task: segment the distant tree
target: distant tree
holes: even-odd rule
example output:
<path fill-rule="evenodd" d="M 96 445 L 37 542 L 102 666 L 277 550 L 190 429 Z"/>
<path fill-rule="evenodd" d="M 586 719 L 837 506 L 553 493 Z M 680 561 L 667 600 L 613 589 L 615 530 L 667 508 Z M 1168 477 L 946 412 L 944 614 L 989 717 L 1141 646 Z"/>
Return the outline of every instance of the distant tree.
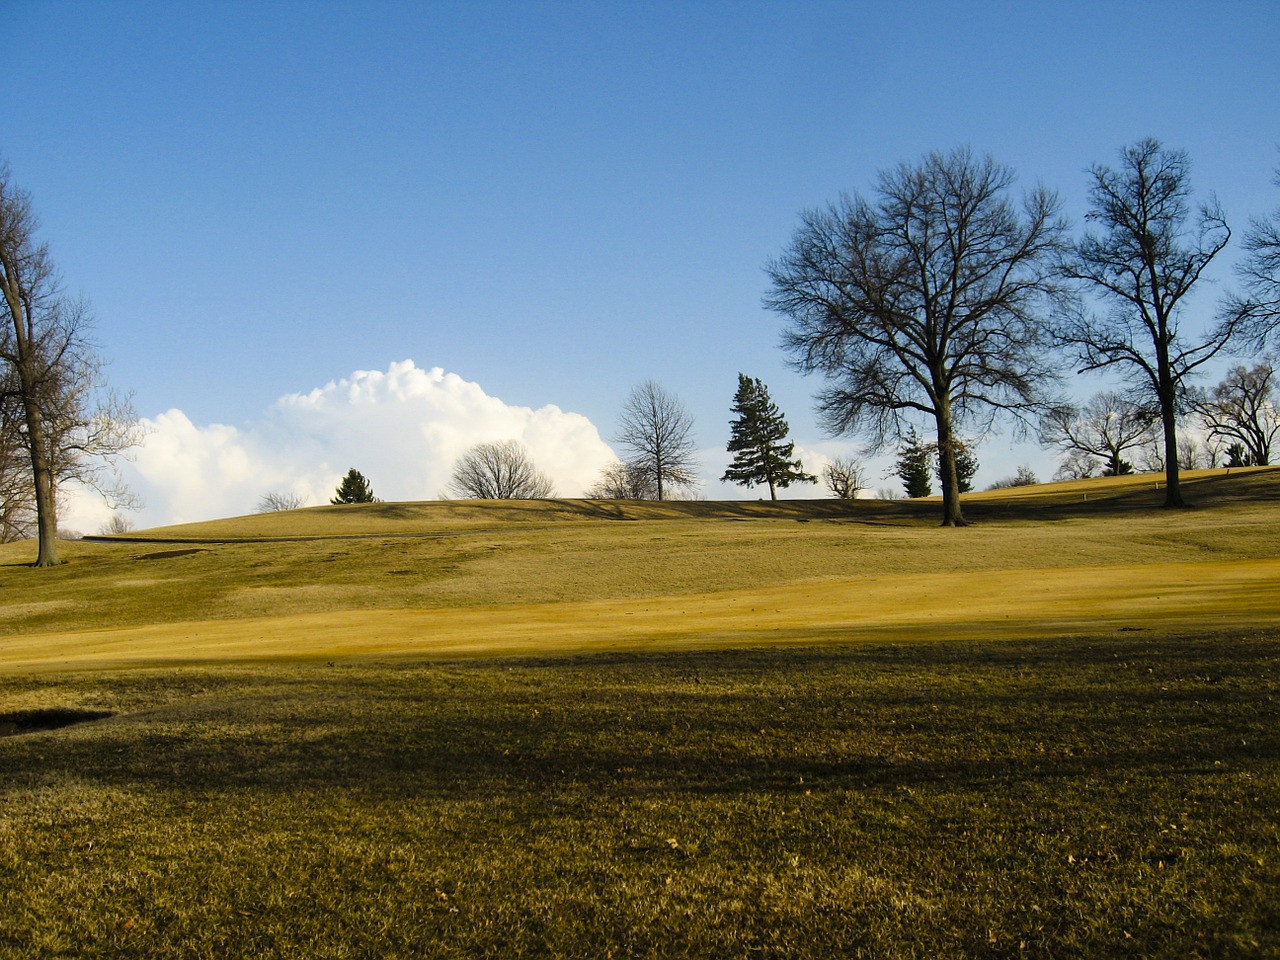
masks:
<path fill-rule="evenodd" d="M 587 494 L 587 499 L 614 500 L 652 500 L 657 498 L 657 489 L 652 476 L 638 464 L 615 461 L 603 469 L 600 478 Z"/>
<path fill-rule="evenodd" d="M 855 499 L 859 492 L 867 486 L 866 470 L 862 464 L 850 457 L 836 457 L 822 468 L 823 481 L 834 497 L 841 499 Z"/>
<path fill-rule="evenodd" d="M 336 490 L 335 497 L 331 499 L 330 503 L 336 505 L 378 502 L 369 481 L 357 470 L 353 466 L 348 472 Z"/>
<path fill-rule="evenodd" d="M 17 438 L 30 479 L 29 493 L 34 507 L 38 551 L 36 567 L 58 565 L 57 493 L 59 482 L 77 481 L 97 489 L 118 506 L 130 497 L 111 471 L 111 462 L 140 440 L 137 417 L 127 399 L 104 389 L 100 364 L 88 337 L 90 319 L 86 305 L 62 295 L 48 246 L 35 241 L 37 223 L 28 194 L 11 183 L 8 166 L 0 163 L 0 406 L 6 419 L 19 422 Z"/>
<path fill-rule="evenodd" d="M 284 512 L 301 508 L 306 505 L 307 497 L 303 495 L 286 491 L 269 491 L 259 500 L 255 508 L 255 513 Z"/>
<path fill-rule="evenodd" d="M 1238 467 L 1245 467 L 1254 465 L 1246 447 L 1240 442 L 1230 443 L 1226 451 L 1227 460 L 1225 465 L 1229 468 Z"/>
<path fill-rule="evenodd" d="M 1270 463 L 1273 442 L 1280 436 L 1280 410 L 1277 406 L 1276 375 L 1273 359 L 1266 358 L 1249 369 L 1241 365 L 1232 368 L 1220 383 L 1207 393 L 1195 397 L 1194 406 L 1210 436 L 1242 445 L 1250 465 L 1264 466 Z"/>
<path fill-rule="evenodd" d="M 112 515 L 110 519 L 100 528 L 100 534 L 105 535 L 120 535 L 128 533 L 134 529 L 134 524 L 129 518 L 118 512 Z"/>
<path fill-rule="evenodd" d="M 867 434 L 875 448 L 903 438 L 908 419 L 920 413 L 933 419 L 943 479 L 943 525 L 963 525 L 955 463 L 958 427 L 975 419 L 983 429 L 999 414 L 1023 415 L 1037 409 L 1057 373 L 1047 356 L 1048 340 L 1042 307 L 1056 292 L 1053 264 L 1065 237 L 1057 199 L 1043 188 L 1029 191 L 1020 210 L 1009 196 L 1014 172 L 989 158 L 977 159 L 967 150 L 959 150 L 881 172 L 875 198 L 847 197 L 823 210 L 806 213 L 788 251 L 768 269 L 773 286 L 765 305 L 790 319 L 783 341 L 800 371 L 822 373 L 829 384 L 819 395 L 820 414 L 830 432 Z"/>
<path fill-rule="evenodd" d="M 1020 465 L 1013 476 L 994 482 L 988 486 L 987 490 L 993 490 L 1035 485 L 1039 483 L 1037 476 L 1029 465 Z"/>
<path fill-rule="evenodd" d="M 767 484 L 771 500 L 777 500 L 777 487 L 785 488 L 794 482 L 817 482 L 817 478 L 804 472 L 801 460 L 793 459 L 794 443 L 787 440 L 789 429 L 785 416 L 772 400 L 763 381 L 739 373 L 732 411 L 736 416 L 730 425 L 731 433 L 726 449 L 735 456 L 721 479 L 743 486 Z"/>
<path fill-rule="evenodd" d="M 1058 332 L 1064 344 L 1075 350 L 1087 371 L 1114 368 L 1148 399 L 1158 412 L 1163 439 L 1166 480 L 1165 507 L 1184 507 L 1178 476 L 1178 415 L 1189 380 L 1199 367 L 1248 333 L 1247 316 L 1227 310 L 1214 328 L 1198 336 L 1185 333 L 1179 325 L 1180 309 L 1208 266 L 1229 241 L 1230 231 L 1217 201 L 1204 202 L 1193 217 L 1190 208 L 1189 160 L 1184 152 L 1165 149 L 1153 138 L 1122 148 L 1119 170 L 1096 164 L 1091 170 L 1091 207 L 1086 220 L 1099 226 L 1100 233 L 1086 233 L 1063 263 L 1063 273 L 1107 308 L 1099 315 L 1079 306 L 1063 314 Z"/>
<path fill-rule="evenodd" d="M 1132 466 L 1122 457 L 1125 451 L 1140 448 L 1150 442 L 1159 416 L 1154 408 L 1137 404 L 1117 391 L 1102 391 L 1090 398 L 1083 406 L 1061 405 L 1051 408 L 1041 417 L 1039 435 L 1041 444 L 1068 454 L 1077 452 L 1098 458 L 1103 462 L 1102 476 L 1121 475 L 1132 471 Z"/>
<path fill-rule="evenodd" d="M 537 470 L 524 444 L 517 440 L 505 440 L 479 443 L 468 449 L 456 463 L 448 487 L 450 494 L 463 498 L 497 500 L 518 499 L 545 499 L 554 496 L 554 484 L 546 475 Z"/>
<path fill-rule="evenodd" d="M 896 470 L 903 483 L 907 498 L 929 497 L 932 493 L 931 478 L 933 467 L 935 445 L 922 443 L 914 429 L 910 429 L 904 444 L 899 450 Z"/>
<path fill-rule="evenodd" d="M 1098 468 L 1098 461 L 1092 456 L 1080 450 L 1070 450 L 1065 454 L 1054 475 L 1055 480 L 1081 480 L 1090 478 L 1096 475 Z M 1128 473 L 1133 468 L 1127 463 L 1122 463 Z"/>
<path fill-rule="evenodd" d="M 653 381 L 647 381 L 632 389 L 624 404 L 619 423 L 618 442 L 629 450 L 628 464 L 652 480 L 658 500 L 665 500 L 672 487 L 691 487 L 697 484 L 695 447 L 692 437 L 693 418 L 678 399 Z"/>

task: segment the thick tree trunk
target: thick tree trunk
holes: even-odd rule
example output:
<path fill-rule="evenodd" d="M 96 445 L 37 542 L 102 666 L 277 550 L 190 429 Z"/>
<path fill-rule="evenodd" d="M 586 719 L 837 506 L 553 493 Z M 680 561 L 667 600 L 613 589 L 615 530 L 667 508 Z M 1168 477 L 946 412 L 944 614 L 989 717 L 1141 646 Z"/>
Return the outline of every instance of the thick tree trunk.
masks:
<path fill-rule="evenodd" d="M 956 454 L 949 402 L 944 400 L 940 405 L 936 418 L 938 438 L 939 471 L 943 498 L 943 517 L 941 525 L 951 527 L 968 525 L 962 514 L 956 465 Z"/>
<path fill-rule="evenodd" d="M 38 544 L 38 554 L 35 566 L 46 567 L 60 564 L 57 542 L 56 489 L 51 465 L 52 461 L 48 447 L 48 440 L 42 416 L 37 403 L 33 400 L 26 400 L 25 409 L 28 447 L 32 462 L 37 518 Z"/>
<path fill-rule="evenodd" d="M 1176 397 L 1175 386 L 1168 358 L 1167 337 L 1157 344 L 1158 374 L 1159 378 L 1158 389 L 1164 438 L 1164 446 L 1166 485 L 1165 508 L 1182 508 L 1186 506 L 1181 494 L 1177 442 L 1177 422 L 1175 401 Z"/>

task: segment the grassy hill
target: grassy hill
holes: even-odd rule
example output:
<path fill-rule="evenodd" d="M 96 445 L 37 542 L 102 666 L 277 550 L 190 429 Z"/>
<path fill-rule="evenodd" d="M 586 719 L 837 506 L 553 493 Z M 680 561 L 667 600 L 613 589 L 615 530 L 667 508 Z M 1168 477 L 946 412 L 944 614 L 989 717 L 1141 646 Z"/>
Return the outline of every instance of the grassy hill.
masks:
<path fill-rule="evenodd" d="M 1193 475 L 1190 511 L 1163 512 L 1154 478 L 1121 478 L 969 496 L 970 528 L 939 529 L 930 502 L 382 504 L 239 518 L 64 545 L 69 564 L 34 571 L 29 543 L 0 551 L 0 957 L 441 958 L 1039 957 L 1256 958 L 1280 956 L 1280 524 L 1280 469 Z"/>
<path fill-rule="evenodd" d="M 321 507 L 187 525 L 65 545 L 66 565 L 41 572 L 23 566 L 27 544 L 0 549 L 0 663 L 11 670 L 267 658 L 573 652 L 636 646 L 732 645 L 859 638 L 1031 637 L 1129 629 L 1188 632 L 1280 624 L 1280 469 L 1247 471 L 1204 471 L 1187 478 L 1192 511 L 1153 510 L 1161 495 L 1152 477 L 1116 478 L 971 494 L 965 504 L 974 526 L 940 530 L 928 501 L 626 502 L 567 501 L 398 503 Z"/>

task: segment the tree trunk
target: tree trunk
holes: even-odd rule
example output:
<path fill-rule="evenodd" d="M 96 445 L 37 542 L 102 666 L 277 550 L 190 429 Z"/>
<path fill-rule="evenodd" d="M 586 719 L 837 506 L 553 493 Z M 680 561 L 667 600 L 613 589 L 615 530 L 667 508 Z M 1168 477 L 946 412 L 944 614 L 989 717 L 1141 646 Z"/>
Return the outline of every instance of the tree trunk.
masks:
<path fill-rule="evenodd" d="M 32 464 L 37 516 L 38 554 L 35 566 L 44 567 L 58 565 L 56 498 L 56 492 L 47 437 L 42 416 L 36 401 L 28 399 L 25 404 L 25 418 L 28 434 L 27 438 Z"/>
<path fill-rule="evenodd" d="M 1166 485 L 1165 508 L 1182 508 L 1186 505 L 1181 495 L 1177 443 L 1177 421 L 1175 401 L 1175 386 L 1169 364 L 1167 340 L 1161 340 L 1157 350 L 1159 384 L 1158 390 L 1164 439 Z"/>
<path fill-rule="evenodd" d="M 965 526 L 967 522 L 962 515 L 956 466 L 955 445 L 950 414 L 949 400 L 945 400 L 938 405 L 938 412 L 936 417 L 938 438 L 939 471 L 943 497 L 943 517 L 941 525 L 950 527 Z"/>

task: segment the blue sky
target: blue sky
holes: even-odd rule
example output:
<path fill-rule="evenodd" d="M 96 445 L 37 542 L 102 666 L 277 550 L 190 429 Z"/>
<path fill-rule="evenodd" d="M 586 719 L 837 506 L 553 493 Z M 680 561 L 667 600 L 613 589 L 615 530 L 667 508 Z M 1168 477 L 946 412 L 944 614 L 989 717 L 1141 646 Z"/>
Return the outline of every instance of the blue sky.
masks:
<path fill-rule="evenodd" d="M 477 386 L 492 400 L 453 409 L 443 394 L 430 402 L 437 423 L 453 415 L 457 444 L 518 422 L 525 431 L 549 405 L 588 419 L 607 446 L 628 388 L 651 377 L 679 396 L 695 415 L 708 496 L 760 496 L 760 491 L 718 486 L 737 372 L 762 377 L 790 419 L 796 441 L 815 456 L 856 450 L 857 440 L 826 438 L 815 425 L 810 398 L 820 383 L 791 371 L 778 347 L 781 319 L 761 308 L 766 263 L 784 250 L 803 210 L 872 186 L 878 169 L 964 143 L 1059 191 L 1078 228 L 1085 207 L 1088 165 L 1113 161 L 1120 146 L 1149 135 L 1190 153 L 1196 189 L 1218 194 L 1238 238 L 1250 217 L 1280 206 L 1272 175 L 1280 160 L 1280 6 L 1272 0 L 1224 2 L 352 3 L 0 0 L 0 31 L 6 38 L 5 112 L 0 147 L 16 182 L 30 191 L 68 289 L 90 299 L 112 384 L 127 390 L 156 429 L 187 421 L 164 466 L 133 478 L 149 502 L 145 523 L 251 510 L 254 487 L 287 486 L 293 469 L 316 497 L 354 464 L 391 500 L 435 496 L 446 448 L 412 446 L 398 461 L 361 442 L 358 418 L 328 439 L 320 421 L 288 462 L 266 462 L 297 426 L 280 412 L 281 397 L 352 396 L 358 370 L 384 374 L 365 400 L 388 417 L 373 434 L 394 445 L 398 419 L 425 415 L 403 397 L 404 360 Z M 980 484 L 1008 475 L 1024 460 L 1050 475 L 1052 457 L 997 436 L 979 448 Z M 1191 324 L 1231 279 L 1226 258 L 1218 281 L 1191 305 Z M 214 448 L 243 460 L 233 478 L 219 473 Z M 588 439 L 579 474 L 602 448 Z M 493 419 L 479 409 L 533 411 Z"/>

